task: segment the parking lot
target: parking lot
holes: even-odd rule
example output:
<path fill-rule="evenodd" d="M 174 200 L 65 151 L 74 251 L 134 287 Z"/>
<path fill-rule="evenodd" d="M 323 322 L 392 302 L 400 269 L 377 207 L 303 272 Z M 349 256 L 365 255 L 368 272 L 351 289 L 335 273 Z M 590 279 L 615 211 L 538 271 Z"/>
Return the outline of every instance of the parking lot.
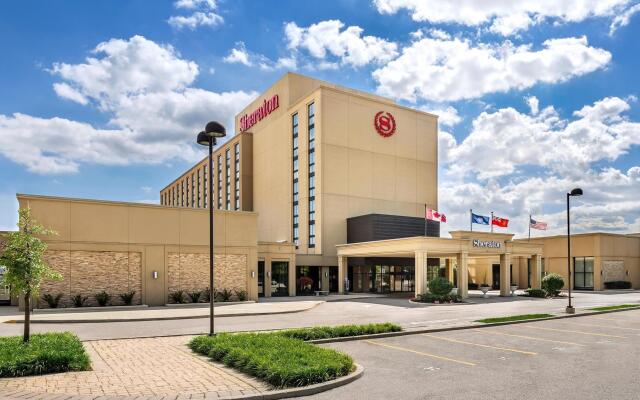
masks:
<path fill-rule="evenodd" d="M 557 399 L 640 399 L 640 309 L 622 312 L 557 320 L 426 334 L 420 334 L 382 339 L 335 343 L 326 346 L 347 352 L 365 367 L 365 376 L 349 385 L 312 397 L 316 399 Z"/>

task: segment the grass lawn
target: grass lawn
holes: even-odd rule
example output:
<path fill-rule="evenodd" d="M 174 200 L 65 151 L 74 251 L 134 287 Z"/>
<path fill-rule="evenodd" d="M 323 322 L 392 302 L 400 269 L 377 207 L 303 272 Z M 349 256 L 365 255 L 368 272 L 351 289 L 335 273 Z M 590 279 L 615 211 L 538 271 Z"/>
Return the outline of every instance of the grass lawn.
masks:
<path fill-rule="evenodd" d="M 377 323 L 379 324 L 348 325 L 333 327 L 322 327 L 304 328 L 284 330 L 275 333 L 288 337 L 306 341 L 331 338 L 346 337 L 391 332 L 397 332 L 403 330 L 399 325 L 390 323 Z"/>
<path fill-rule="evenodd" d="M 551 314 L 525 314 L 523 315 L 518 315 L 502 317 L 493 318 L 489 318 L 478 320 L 475 322 L 488 323 L 494 323 L 507 322 L 516 321 L 529 320 L 547 318 L 554 316 Z"/>
<path fill-rule="evenodd" d="M 0 377 L 12 377 L 71 371 L 90 370 L 90 360 L 81 342 L 73 333 L 45 333 L 43 334 L 33 334 L 27 344 L 22 343 L 22 336 L 0 337 Z"/>
<path fill-rule="evenodd" d="M 620 304 L 622 305 L 607 306 L 591 308 L 588 310 L 597 311 L 605 311 L 623 309 L 632 308 L 636 308 L 640 307 L 640 304 Z"/>

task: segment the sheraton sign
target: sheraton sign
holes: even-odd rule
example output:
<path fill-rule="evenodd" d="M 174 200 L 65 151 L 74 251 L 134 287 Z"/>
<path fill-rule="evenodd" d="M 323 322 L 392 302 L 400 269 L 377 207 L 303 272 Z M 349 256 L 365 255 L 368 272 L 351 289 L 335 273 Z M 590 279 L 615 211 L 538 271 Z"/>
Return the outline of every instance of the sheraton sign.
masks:
<path fill-rule="evenodd" d="M 263 104 L 254 111 L 248 114 L 246 114 L 240 118 L 240 131 L 243 132 L 247 130 L 257 123 L 270 114 L 279 107 L 279 99 L 277 94 L 272 97 L 263 101 Z"/>

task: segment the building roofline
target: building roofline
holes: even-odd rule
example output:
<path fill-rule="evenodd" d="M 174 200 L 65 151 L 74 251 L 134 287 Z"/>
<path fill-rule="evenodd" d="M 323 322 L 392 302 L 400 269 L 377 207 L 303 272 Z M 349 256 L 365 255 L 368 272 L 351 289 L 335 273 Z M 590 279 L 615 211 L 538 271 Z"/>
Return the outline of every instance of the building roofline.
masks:
<path fill-rule="evenodd" d="M 183 207 L 137 202 L 131 202 L 107 200 L 66 197 L 43 195 L 32 194 L 16 193 L 16 198 L 21 199 L 48 200 L 64 202 L 99 204 L 112 205 L 122 205 L 135 207 L 152 208 L 173 209 L 189 211 L 205 212 L 209 209 L 201 208 Z M 238 211 L 230 210 L 214 209 L 215 212 L 232 213 L 239 213 L 257 215 L 257 212 L 247 211 Z"/>
<path fill-rule="evenodd" d="M 571 236 L 573 237 L 592 236 L 599 235 L 621 237 L 625 237 L 636 238 L 640 239 L 640 233 L 620 233 L 606 232 L 596 231 L 594 232 L 572 233 Z M 532 237 L 531 240 L 540 240 L 556 238 L 566 238 L 566 234 L 560 234 L 558 235 L 544 236 L 540 236 Z M 529 238 L 517 238 L 519 239 L 514 239 L 514 241 L 525 241 Z"/>

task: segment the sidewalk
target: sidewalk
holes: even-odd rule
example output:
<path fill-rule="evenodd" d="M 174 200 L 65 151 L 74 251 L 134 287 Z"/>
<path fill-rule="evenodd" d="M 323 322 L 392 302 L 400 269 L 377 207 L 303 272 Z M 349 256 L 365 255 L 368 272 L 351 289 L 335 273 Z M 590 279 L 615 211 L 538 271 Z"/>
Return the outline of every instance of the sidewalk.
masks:
<path fill-rule="evenodd" d="M 35 324 L 42 323 L 90 323 L 142 321 L 173 320 L 205 318 L 209 316 L 209 304 L 202 304 L 202 306 L 166 307 L 164 306 L 130 310 L 99 310 L 90 312 L 82 311 L 74 312 L 70 310 L 54 313 L 32 314 L 31 322 Z M 309 310 L 324 302 L 319 300 L 301 300 L 289 302 L 248 303 L 229 305 L 215 305 L 214 314 L 217 318 L 224 317 L 230 317 L 264 315 L 296 313 Z M 16 310 L 12 313 L 4 313 L 0 317 L 0 322 L 11 323 L 22 323 L 24 314 Z"/>

